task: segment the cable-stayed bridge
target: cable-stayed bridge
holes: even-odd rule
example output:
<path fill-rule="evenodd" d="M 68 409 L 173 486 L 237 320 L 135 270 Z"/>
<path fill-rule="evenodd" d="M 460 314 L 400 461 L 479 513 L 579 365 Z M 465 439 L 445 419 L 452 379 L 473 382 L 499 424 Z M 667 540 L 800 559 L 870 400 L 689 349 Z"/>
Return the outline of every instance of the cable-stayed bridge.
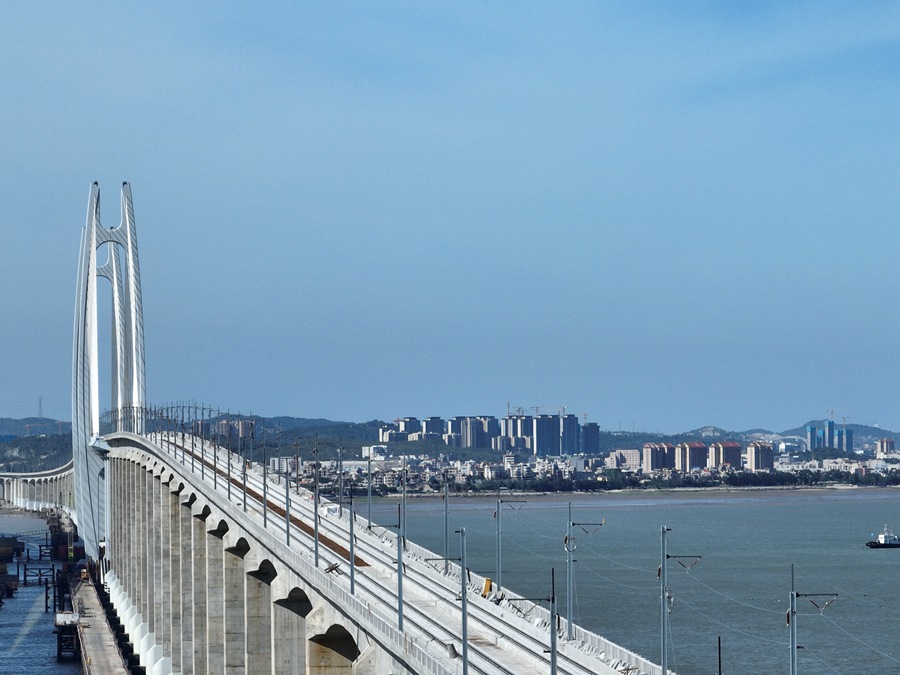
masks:
<path fill-rule="evenodd" d="M 460 532 L 460 559 L 447 560 L 408 541 L 403 532 L 375 526 L 219 444 L 211 426 L 223 420 L 198 415 L 196 407 L 155 408 L 146 403 L 140 279 L 131 188 L 124 183 L 121 198 L 122 225 L 112 229 L 100 228 L 98 185 L 92 184 L 79 264 L 73 348 L 73 463 L 56 471 L 32 475 L 0 475 L 1 497 L 28 508 L 56 506 L 70 511 L 90 557 L 98 567 L 135 652 L 138 670 L 149 673 L 330 673 L 451 675 L 524 675 L 534 673 L 585 675 L 661 675 L 661 667 L 555 615 L 555 603 L 525 599 L 506 589 L 484 594 L 485 580 L 465 568 L 464 531 Z M 96 278 L 108 278 L 113 288 L 111 412 L 100 414 Z M 110 253 L 104 265 L 97 265 L 97 250 L 105 246 Z"/>

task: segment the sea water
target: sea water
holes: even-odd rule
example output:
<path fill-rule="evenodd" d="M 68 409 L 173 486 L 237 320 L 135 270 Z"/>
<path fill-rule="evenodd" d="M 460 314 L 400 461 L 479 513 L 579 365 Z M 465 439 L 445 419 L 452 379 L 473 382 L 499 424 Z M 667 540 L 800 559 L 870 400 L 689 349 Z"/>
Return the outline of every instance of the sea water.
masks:
<path fill-rule="evenodd" d="M 794 586 L 800 595 L 797 620 L 800 673 L 850 673 L 866 675 L 900 672 L 900 549 L 874 550 L 864 546 L 886 523 L 900 529 L 900 489 L 861 489 L 602 493 L 594 495 L 502 495 L 503 584 L 526 597 L 548 597 L 551 567 L 555 569 L 560 612 L 565 617 L 565 535 L 570 500 L 575 528 L 574 620 L 581 625 L 659 664 L 660 658 L 660 529 L 667 526 L 668 572 L 668 585 L 673 598 L 669 615 L 669 667 L 681 675 L 712 675 L 718 671 L 717 643 L 721 636 L 724 674 L 788 673 L 790 637 L 786 622 L 793 566 Z M 23 587 L 0 608 L 0 672 L 25 675 L 81 673 L 78 663 L 57 662 L 52 612 L 44 614 L 44 589 Z M 473 571 L 492 578 L 496 577 L 496 498 L 475 497 L 450 499 L 450 557 L 459 557 L 459 536 L 453 532 L 463 526 L 467 531 L 467 562 Z M 409 538 L 443 555 L 443 505 L 440 499 L 409 499 L 407 522 Z M 45 528 L 44 521 L 32 517 L 0 516 L 0 532 L 20 532 Z M 396 500 L 384 499 L 373 502 L 373 519 L 384 524 L 396 524 Z M 360 516 L 367 513 L 364 499 L 354 505 Z M 830 594 L 838 598 L 826 607 Z"/>
<path fill-rule="evenodd" d="M 35 585 L 27 587 L 21 584 L 12 599 L 5 599 L 0 610 L 0 673 L 13 675 L 42 675 L 47 674 L 72 675 L 82 672 L 79 660 L 56 661 L 56 637 L 53 633 L 54 615 L 51 598 L 50 611 L 45 613 L 45 592 L 43 587 Z M 28 532 L 47 529 L 47 523 L 39 518 L 27 515 L 0 515 L 0 532 L 7 533 Z M 38 545 L 45 542 L 45 536 L 30 536 L 21 538 L 31 550 L 32 558 L 38 558 Z M 15 572 L 15 562 L 7 564 L 11 574 Z"/>
<path fill-rule="evenodd" d="M 877 674 L 900 671 L 900 549 L 871 550 L 864 545 L 888 523 L 900 528 L 900 488 L 739 491 L 640 491 L 586 495 L 502 495 L 502 584 L 527 598 L 550 596 L 551 568 L 555 568 L 560 613 L 566 617 L 565 540 L 570 501 L 575 536 L 573 613 L 575 622 L 659 664 L 660 660 L 660 600 L 661 528 L 667 527 L 668 585 L 672 598 L 669 614 L 668 665 L 680 675 L 711 675 L 718 672 L 718 642 L 721 637 L 722 672 L 737 674 L 789 672 L 790 636 L 786 621 L 792 581 L 799 597 L 797 621 L 799 672 Z M 467 530 L 467 564 L 476 573 L 496 579 L 496 497 L 451 498 L 449 507 L 450 557 L 459 558 L 459 527 Z M 407 530 L 409 538 L 442 556 L 444 543 L 443 503 L 438 499 L 408 499 Z M 373 501 L 373 520 L 385 524 L 397 523 L 396 499 Z M 365 499 L 354 505 L 359 515 L 366 516 Z"/>

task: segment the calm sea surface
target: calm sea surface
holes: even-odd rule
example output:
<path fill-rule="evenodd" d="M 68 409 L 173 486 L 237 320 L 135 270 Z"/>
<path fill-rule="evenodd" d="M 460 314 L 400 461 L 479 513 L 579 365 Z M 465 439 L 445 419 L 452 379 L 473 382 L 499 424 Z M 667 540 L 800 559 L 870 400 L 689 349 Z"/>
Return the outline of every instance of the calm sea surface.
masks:
<path fill-rule="evenodd" d="M 668 561 L 668 581 L 674 600 L 670 614 L 669 667 L 682 675 L 710 675 L 718 672 L 717 637 L 722 637 L 723 673 L 752 674 L 789 671 L 790 637 L 786 621 L 793 563 L 796 590 L 802 594 L 838 593 L 837 600 L 822 611 L 805 598 L 798 601 L 799 672 L 806 673 L 900 674 L 900 550 L 870 550 L 864 544 L 887 523 L 900 530 L 900 489 L 776 490 L 772 491 L 636 492 L 596 495 L 524 496 L 525 504 L 503 504 L 503 584 L 528 598 L 549 596 L 551 567 L 556 569 L 560 610 L 565 616 L 565 537 L 568 500 L 572 501 L 573 522 L 606 522 L 601 528 L 576 528 L 574 617 L 579 624 L 658 663 L 660 659 L 659 596 L 660 530 L 663 525 L 671 529 L 667 539 L 669 555 L 700 555 L 702 560 L 688 572 L 675 560 Z M 451 558 L 459 555 L 459 537 L 452 532 L 464 525 L 467 531 L 467 563 L 476 573 L 495 578 L 496 500 L 477 497 L 450 499 Z M 443 506 L 440 499 L 410 499 L 407 519 L 408 537 L 438 553 L 443 553 Z M 373 501 L 373 520 L 386 524 L 397 522 L 396 500 Z M 366 515 L 366 502 L 357 500 L 356 512 Z"/>
<path fill-rule="evenodd" d="M 49 674 L 72 675 L 83 672 L 78 662 L 56 660 L 56 637 L 53 633 L 53 612 L 44 613 L 44 589 L 36 586 L 20 587 L 13 599 L 5 599 L 0 611 L 0 673 L 12 675 L 40 675 Z M 4 515 L 0 514 L 0 532 L 14 533 L 48 529 L 46 522 L 40 518 Z M 32 549 L 32 556 L 38 558 L 38 544 L 44 543 L 44 536 L 23 538 Z M 11 573 L 15 572 L 15 562 L 9 565 Z"/>
<path fill-rule="evenodd" d="M 658 569 L 660 558 L 660 526 L 667 525 L 669 555 L 701 555 L 701 562 L 687 572 L 674 560 L 668 561 L 669 585 L 674 597 L 670 618 L 670 667 L 681 675 L 713 675 L 717 667 L 717 637 L 722 637 L 724 673 L 737 674 L 789 672 L 789 633 L 785 623 L 793 563 L 796 588 L 799 593 L 838 593 L 838 600 L 823 611 L 801 598 L 798 622 L 800 673 L 900 674 L 900 550 L 870 550 L 863 545 L 888 522 L 900 531 L 900 489 L 847 489 L 734 492 L 647 492 L 571 496 L 574 522 L 606 522 L 592 535 L 577 528 L 574 617 L 582 625 L 658 663 L 660 658 Z M 550 569 L 555 567 L 561 612 L 565 613 L 565 553 L 563 547 L 569 497 L 527 495 L 525 504 L 503 504 L 503 584 L 530 598 L 549 595 Z M 51 613 L 45 615 L 42 589 L 24 587 L 0 608 L 0 674 L 80 673 L 77 664 L 56 662 Z M 451 531 L 466 526 L 469 566 L 479 574 L 495 577 L 495 499 L 463 498 L 450 500 L 451 557 L 458 556 L 458 536 Z M 408 524 L 409 538 L 441 554 L 443 547 L 443 505 L 439 499 L 409 499 Z M 15 532 L 45 528 L 42 519 L 0 516 L 0 531 Z M 396 521 L 396 500 L 378 500 L 373 503 L 373 519 L 386 524 Z M 355 504 L 359 514 L 365 515 L 365 501 Z"/>

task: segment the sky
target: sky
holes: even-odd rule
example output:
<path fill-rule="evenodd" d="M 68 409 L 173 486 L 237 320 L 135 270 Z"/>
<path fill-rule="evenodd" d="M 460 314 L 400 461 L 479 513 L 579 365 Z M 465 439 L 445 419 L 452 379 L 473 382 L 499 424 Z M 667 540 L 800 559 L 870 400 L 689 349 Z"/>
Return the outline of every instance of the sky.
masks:
<path fill-rule="evenodd" d="M 119 225 L 119 185 L 132 183 L 143 285 L 148 398 L 151 402 L 194 401 L 245 413 L 357 421 L 417 417 L 568 411 L 608 429 L 676 433 L 702 427 L 784 430 L 824 417 L 900 430 L 897 275 L 900 157 L 900 7 L 894 3 L 753 2 L 389 3 L 125 3 L 0 4 L 0 227 L 3 254 L 0 266 L 0 417 L 44 416 L 70 420 L 72 327 L 79 242 L 91 181 L 100 181 L 103 226 Z"/>

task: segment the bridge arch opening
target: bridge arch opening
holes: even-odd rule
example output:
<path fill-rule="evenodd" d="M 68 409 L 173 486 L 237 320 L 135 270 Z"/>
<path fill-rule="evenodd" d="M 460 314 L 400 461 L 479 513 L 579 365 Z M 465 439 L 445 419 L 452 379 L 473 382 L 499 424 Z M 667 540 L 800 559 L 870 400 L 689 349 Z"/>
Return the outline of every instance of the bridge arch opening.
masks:
<path fill-rule="evenodd" d="M 203 506 L 199 512 L 194 514 L 194 518 L 201 521 L 206 521 L 211 514 L 211 510 L 208 504 Z"/>
<path fill-rule="evenodd" d="M 313 608 L 310 598 L 301 588 L 293 587 L 286 598 L 276 600 L 275 604 L 303 618 L 307 617 Z"/>
<path fill-rule="evenodd" d="M 223 539 L 229 530 L 229 524 L 224 520 L 220 519 L 217 524 L 213 528 L 209 530 L 209 534 L 220 539 Z"/>
<path fill-rule="evenodd" d="M 361 654 L 356 642 L 348 631 L 342 625 L 334 624 L 329 627 L 325 633 L 313 636 L 309 640 L 309 648 L 308 671 L 311 675 L 340 675 L 346 673 L 352 673 L 353 664 Z"/>
<path fill-rule="evenodd" d="M 260 562 L 259 569 L 248 572 L 249 575 L 270 586 L 278 573 L 273 564 L 267 559 Z"/>

